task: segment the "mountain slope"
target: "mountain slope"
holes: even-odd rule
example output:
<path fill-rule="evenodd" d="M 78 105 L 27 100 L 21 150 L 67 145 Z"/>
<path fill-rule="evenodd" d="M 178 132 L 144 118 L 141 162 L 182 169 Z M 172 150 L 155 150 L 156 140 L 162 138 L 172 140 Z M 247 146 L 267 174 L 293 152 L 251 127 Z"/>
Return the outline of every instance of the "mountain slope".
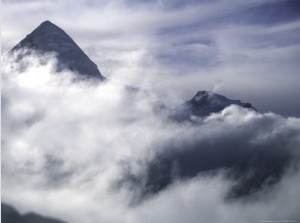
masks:
<path fill-rule="evenodd" d="M 57 67 L 57 71 L 60 71 L 64 69 L 68 69 L 86 78 L 89 77 L 95 77 L 101 80 L 105 79 L 101 74 L 96 65 L 80 48 L 68 34 L 63 30 L 54 24 L 49 21 L 46 21 L 42 23 L 13 48 L 9 53 L 13 53 L 19 51 L 27 51 L 21 55 L 21 57 L 25 56 L 29 53 L 34 50 L 38 53 L 55 53 L 57 57 L 58 62 Z"/>

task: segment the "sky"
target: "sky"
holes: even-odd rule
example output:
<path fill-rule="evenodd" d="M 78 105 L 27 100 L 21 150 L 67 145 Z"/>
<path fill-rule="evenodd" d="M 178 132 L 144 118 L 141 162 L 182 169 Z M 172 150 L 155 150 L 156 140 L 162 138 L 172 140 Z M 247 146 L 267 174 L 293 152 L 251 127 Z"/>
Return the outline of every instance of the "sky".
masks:
<path fill-rule="evenodd" d="M 299 222 L 300 195 L 299 191 L 300 177 L 299 167 L 300 147 L 299 61 L 300 57 L 300 1 L 274 0 L 253 0 L 245 1 L 231 0 L 197 1 L 163 0 L 75 1 L 67 1 L 2 0 L 1 23 L 1 200 L 17 208 L 22 213 L 31 211 L 64 220 L 70 223 L 95 223 L 200 222 L 247 223 L 269 221 L 286 221 Z M 102 83 L 73 82 L 73 72 L 65 70 L 59 73 L 55 71 L 56 59 L 52 54 L 46 55 L 47 63 L 38 55 L 31 55 L 18 62 L 6 53 L 44 20 L 49 20 L 66 31 L 96 64 L 107 81 Z M 203 118 L 195 117 L 193 121 L 178 122 L 170 119 L 168 111 L 157 112 L 157 102 L 162 102 L 173 108 L 192 98 L 199 90 L 210 90 L 244 102 L 250 102 L 259 112 L 232 105 L 221 112 Z M 127 86 L 137 86 L 140 91 L 129 91 Z"/>

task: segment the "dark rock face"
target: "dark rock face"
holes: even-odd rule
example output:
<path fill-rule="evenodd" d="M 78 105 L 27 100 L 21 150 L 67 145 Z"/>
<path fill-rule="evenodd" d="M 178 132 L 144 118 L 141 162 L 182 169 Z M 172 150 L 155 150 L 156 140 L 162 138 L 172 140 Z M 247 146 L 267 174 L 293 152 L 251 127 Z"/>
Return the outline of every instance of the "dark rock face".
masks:
<path fill-rule="evenodd" d="M 19 212 L 13 208 L 13 207 L 3 203 L 1 203 L 1 222 L 4 223 L 65 223 L 65 222 L 46 217 L 41 216 L 33 213 L 29 213 L 24 215 L 19 214 Z"/>
<path fill-rule="evenodd" d="M 94 77 L 103 80 L 105 79 L 101 74 L 97 67 L 95 63 L 91 61 L 88 57 L 65 31 L 49 21 L 45 21 L 13 48 L 10 52 L 15 52 L 19 50 L 23 50 L 27 51 L 26 54 L 30 53 L 31 51 L 35 51 L 38 53 L 55 53 L 57 57 L 58 63 L 57 67 L 57 71 L 60 71 L 64 69 L 68 69 L 80 75 L 85 78 Z"/>

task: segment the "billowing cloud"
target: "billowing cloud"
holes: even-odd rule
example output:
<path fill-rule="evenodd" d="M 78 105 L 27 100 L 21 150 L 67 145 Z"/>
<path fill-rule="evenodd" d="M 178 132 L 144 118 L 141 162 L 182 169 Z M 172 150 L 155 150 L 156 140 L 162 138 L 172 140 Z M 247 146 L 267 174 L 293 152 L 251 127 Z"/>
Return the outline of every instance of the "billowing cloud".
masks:
<path fill-rule="evenodd" d="M 15 206 L 22 211 L 32 211 L 66 220 L 70 222 L 184 222 L 212 221 L 217 222 L 245 222 L 286 219 L 291 220 L 299 219 L 298 210 L 300 206 L 298 193 L 299 177 L 300 118 L 288 118 L 272 113 L 259 113 L 234 106 L 229 107 L 220 113 L 204 118 L 194 118 L 194 122 L 173 122 L 163 113 L 157 113 L 155 109 L 158 100 L 173 107 L 179 106 L 181 96 L 174 93 L 170 95 L 168 89 L 158 89 L 146 75 L 142 79 L 131 70 L 124 69 L 121 78 L 119 74 L 111 75 L 108 81 L 103 83 L 79 82 L 73 81 L 70 71 L 54 72 L 55 58 L 50 54 L 41 66 L 39 57 L 27 57 L 17 64 L 7 57 L 2 58 L 1 68 L 2 74 L 2 200 Z M 240 188 L 254 191 L 236 199 L 228 199 L 228 193 Z M 161 180 L 167 179 L 166 184 L 161 187 Z M 138 85 L 141 89 L 137 90 L 131 87 Z M 132 66 L 141 62 L 133 60 Z"/>
<path fill-rule="evenodd" d="M 279 181 L 285 172 L 298 158 L 298 147 L 300 142 L 299 119 L 291 118 L 286 119 L 272 113 L 260 115 L 253 111 L 252 112 L 236 106 L 231 106 L 222 111 L 222 113 L 213 115 L 206 119 L 200 120 L 198 125 L 192 126 L 184 126 L 188 129 L 176 134 L 167 142 L 157 143 L 159 148 L 154 158 L 146 163 L 145 171 L 139 174 L 131 174 L 129 169 L 125 174 L 124 179 L 119 182 L 120 186 L 133 187 L 140 192 L 137 199 L 144 199 L 167 188 L 175 181 L 191 179 L 201 173 L 214 175 L 216 172 L 223 170 L 228 178 L 234 179 L 236 183 L 227 194 L 228 198 L 238 198 L 242 196 L 250 196 L 265 187 L 272 186 Z M 176 127 L 179 130 L 181 126 Z"/>

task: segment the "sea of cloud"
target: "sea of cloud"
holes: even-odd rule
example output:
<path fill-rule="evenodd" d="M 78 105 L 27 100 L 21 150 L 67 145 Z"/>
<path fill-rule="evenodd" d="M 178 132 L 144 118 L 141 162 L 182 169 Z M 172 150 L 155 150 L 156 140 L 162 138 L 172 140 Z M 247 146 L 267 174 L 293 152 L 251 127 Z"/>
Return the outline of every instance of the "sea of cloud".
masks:
<path fill-rule="evenodd" d="M 262 114 L 234 106 L 230 106 L 220 113 L 204 118 L 197 118 L 192 122 L 176 122 L 171 120 L 165 112 L 157 112 L 157 102 L 162 102 L 172 108 L 181 104 L 180 95 L 169 94 L 167 89 L 157 90 L 145 74 L 141 80 L 139 70 L 122 70 L 122 75 L 114 74 L 105 82 L 83 81 L 75 81 L 73 73 L 66 70 L 59 73 L 55 71 L 56 60 L 52 54 L 45 57 L 35 55 L 24 58 L 16 63 L 14 56 L 3 56 L 1 62 L 2 84 L 2 122 L 2 201 L 12 204 L 22 212 L 31 211 L 65 220 L 71 223 L 128 222 L 258 222 L 265 220 L 299 220 L 300 196 L 299 190 L 300 176 L 299 172 L 300 118 L 284 117 L 271 113 Z M 230 200 L 226 199 L 228 192 L 236 183 L 236 178 L 229 178 L 226 172 L 228 166 L 221 163 L 239 158 L 245 149 L 245 154 L 263 153 L 267 160 L 281 162 L 280 155 L 289 156 L 288 162 L 283 163 L 279 180 L 271 185 L 263 183 L 261 189 L 245 198 Z M 142 183 L 149 175 L 149 167 L 158 157 L 158 153 L 173 159 L 195 150 L 200 162 L 221 162 L 210 168 L 199 169 L 196 175 L 183 179 L 176 177 L 176 166 L 173 180 L 168 186 L 144 199 L 141 193 L 146 185 Z M 115 187 L 121 178 L 125 183 L 129 172 L 133 176 L 139 176 L 142 181 L 134 185 L 134 181 L 129 181 L 129 186 Z M 141 202 L 131 205 L 138 195 Z M 163 174 L 158 167 L 154 176 Z M 213 174 L 207 174 L 207 170 L 214 170 Z"/>

